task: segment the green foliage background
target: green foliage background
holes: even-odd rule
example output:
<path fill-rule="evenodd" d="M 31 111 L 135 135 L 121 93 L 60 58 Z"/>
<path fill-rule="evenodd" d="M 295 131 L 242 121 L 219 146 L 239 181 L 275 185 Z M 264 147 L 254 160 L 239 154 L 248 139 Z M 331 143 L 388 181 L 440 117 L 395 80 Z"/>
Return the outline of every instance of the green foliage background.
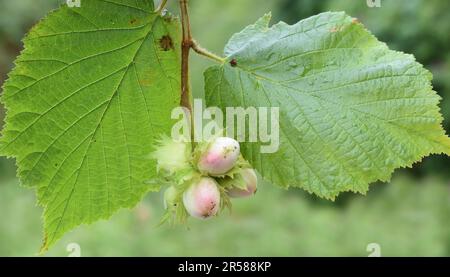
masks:
<path fill-rule="evenodd" d="M 204 222 L 191 220 L 188 227 L 156 227 L 162 212 L 162 194 L 149 195 L 132 213 L 124 210 L 107 222 L 103 221 L 90 226 L 84 226 L 67 235 L 50 250 L 48 256 L 67 256 L 66 245 L 71 242 L 80 243 L 82 256 L 150 256 L 249 255 L 306 256 L 315 255 L 336 256 L 340 255 L 367 256 L 366 245 L 373 242 L 379 243 L 383 256 L 450 256 L 450 216 L 449 157 L 433 156 L 409 170 L 399 170 L 390 184 L 373 185 L 367 196 L 344 194 L 334 203 L 319 199 L 299 190 L 284 191 L 264 183 L 254 199 L 235 201 L 232 215 L 225 213 L 219 218 Z M 411 53 L 434 74 L 433 86 L 444 98 L 441 106 L 445 119 L 445 128 L 450 131 L 450 20 L 446 15 L 450 2 L 437 0 L 382 0 L 382 8 L 368 8 L 365 0 L 214 0 L 192 0 L 191 14 L 194 35 L 205 47 L 219 53 L 230 36 L 255 20 L 268 11 L 273 10 L 274 22 L 281 20 L 291 23 L 320 12 L 330 10 L 342 10 L 358 18 L 382 41 L 387 42 L 390 48 Z M 41 243 L 41 210 L 35 206 L 34 192 L 18 186 L 13 162 L 2 158 L 0 164 L 0 256 L 33 256 L 38 250 Z M 35 22 L 61 1 L 55 0 L 0 0 L 0 85 L 21 48 L 20 39 Z M 195 97 L 203 96 L 203 70 L 212 63 L 193 55 L 192 82 Z M 176 11 L 175 3 L 170 3 L 170 10 Z"/>

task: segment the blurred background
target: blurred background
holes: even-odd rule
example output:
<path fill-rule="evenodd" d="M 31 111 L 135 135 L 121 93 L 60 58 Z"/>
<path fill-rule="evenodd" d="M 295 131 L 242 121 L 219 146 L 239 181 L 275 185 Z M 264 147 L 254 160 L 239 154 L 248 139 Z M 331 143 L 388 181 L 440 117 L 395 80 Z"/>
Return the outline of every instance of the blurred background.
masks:
<path fill-rule="evenodd" d="M 66 249 L 68 243 L 79 243 L 82 256 L 335 256 L 368 256 L 367 244 L 378 243 L 382 256 L 450 256 L 450 157 L 432 156 L 410 169 L 398 170 L 389 184 L 373 184 L 367 196 L 348 193 L 340 196 L 335 203 L 316 198 L 298 189 L 282 190 L 268 184 L 262 184 L 256 196 L 252 199 L 234 201 L 232 214 L 225 212 L 221 217 L 203 222 L 191 220 L 187 226 L 169 227 L 156 227 L 163 212 L 161 194 L 148 195 L 134 210 L 123 210 L 107 221 L 102 221 L 89 226 L 83 226 L 68 234 L 48 252 L 45 256 L 66 256 L 70 254 Z M 273 13 L 273 22 L 282 21 L 293 24 L 306 17 L 328 10 L 343 11 L 359 19 L 381 40 L 386 42 L 391 48 L 412 54 L 434 74 L 433 87 L 443 98 L 441 106 L 445 119 L 445 127 L 450 134 L 450 30 L 450 1 L 432 0 L 381 0 L 381 8 L 369 8 L 364 0 L 191 0 L 191 17 L 194 36 L 205 47 L 219 53 L 230 36 L 269 11 Z M 15 176 L 14 161 L 0 158 L 0 256 L 35 256 L 39 249 L 42 235 L 41 208 L 36 206 L 34 191 L 21 187 Z M 61 0 L 0 0 L 0 86 L 5 79 L 22 47 L 21 40 L 25 33 L 50 10 L 57 7 Z M 192 61 L 192 82 L 194 94 L 200 98 L 203 94 L 202 71 L 212 63 L 193 54 Z M 174 0 L 170 0 L 169 10 L 178 13 Z M 0 105 L 0 127 L 3 121 L 4 111 Z"/>

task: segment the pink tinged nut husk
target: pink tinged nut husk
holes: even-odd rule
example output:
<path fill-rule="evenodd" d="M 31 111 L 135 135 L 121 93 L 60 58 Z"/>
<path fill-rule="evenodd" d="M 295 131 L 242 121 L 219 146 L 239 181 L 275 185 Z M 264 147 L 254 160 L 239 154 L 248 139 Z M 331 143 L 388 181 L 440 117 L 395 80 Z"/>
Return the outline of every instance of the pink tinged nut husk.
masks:
<path fill-rule="evenodd" d="M 212 178 L 208 177 L 202 177 L 199 182 L 193 184 L 184 192 L 183 197 L 183 203 L 188 213 L 192 216 L 196 218 L 202 219 L 206 219 L 216 215 L 219 209 L 220 203 L 220 192 L 218 187 L 218 183 Z"/>
<path fill-rule="evenodd" d="M 245 182 L 247 187 L 246 189 L 242 189 L 234 187 L 228 190 L 227 193 L 230 197 L 237 198 L 249 197 L 255 194 L 257 190 L 257 177 L 255 171 L 255 170 L 247 168 L 248 169 L 242 169 L 240 173 Z"/>
<path fill-rule="evenodd" d="M 207 150 L 201 155 L 197 165 L 199 170 L 203 173 L 214 176 L 222 175 L 226 173 L 234 167 L 239 157 L 240 153 L 240 148 L 239 143 L 235 140 L 231 138 L 225 137 L 220 137 L 212 141 L 209 146 Z"/>

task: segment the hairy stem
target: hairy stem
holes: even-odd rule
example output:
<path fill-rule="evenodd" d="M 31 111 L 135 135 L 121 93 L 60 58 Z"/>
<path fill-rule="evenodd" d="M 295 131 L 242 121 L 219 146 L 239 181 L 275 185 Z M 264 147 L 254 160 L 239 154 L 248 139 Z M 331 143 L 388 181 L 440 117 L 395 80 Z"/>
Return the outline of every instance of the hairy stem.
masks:
<path fill-rule="evenodd" d="M 194 123 L 191 102 L 190 82 L 189 73 L 189 56 L 193 41 L 191 33 L 189 14 L 188 5 L 188 0 L 180 0 L 181 17 L 182 29 L 182 52 L 181 59 L 182 57 L 181 72 L 181 98 L 180 105 L 185 108 L 189 110 L 190 114 L 190 129 L 191 141 L 193 142 L 195 137 L 194 132 Z M 192 150 L 194 149 L 194 145 L 192 142 Z"/>
<path fill-rule="evenodd" d="M 203 48 L 192 38 L 188 6 L 190 0 L 179 0 L 181 13 L 182 34 L 181 53 L 181 96 L 180 105 L 188 109 L 191 115 L 190 121 L 191 123 L 191 138 L 194 142 L 194 125 L 191 102 L 190 82 L 189 73 L 189 57 L 191 48 L 197 53 L 215 61 L 220 63 L 224 63 L 225 59 L 218 56 Z M 194 147 L 193 143 L 191 147 Z"/>
<path fill-rule="evenodd" d="M 181 17 L 182 29 L 182 52 L 181 59 L 182 57 L 181 74 L 181 100 L 180 105 L 187 108 L 192 113 L 191 102 L 189 75 L 189 57 L 190 49 L 193 43 L 190 27 L 190 23 L 188 9 L 188 0 L 180 0 Z"/>
<path fill-rule="evenodd" d="M 182 29 L 182 62 L 181 85 L 181 106 L 188 108 L 191 112 L 190 90 L 189 75 L 189 59 L 190 49 L 192 49 L 197 53 L 210 59 L 220 63 L 225 63 L 225 58 L 220 57 L 209 51 L 203 48 L 192 38 L 188 7 L 189 3 L 189 0 L 180 0 L 181 17 Z"/>
<path fill-rule="evenodd" d="M 155 13 L 159 13 L 164 9 L 166 5 L 168 0 L 162 0 L 160 4 L 156 10 L 155 9 Z"/>

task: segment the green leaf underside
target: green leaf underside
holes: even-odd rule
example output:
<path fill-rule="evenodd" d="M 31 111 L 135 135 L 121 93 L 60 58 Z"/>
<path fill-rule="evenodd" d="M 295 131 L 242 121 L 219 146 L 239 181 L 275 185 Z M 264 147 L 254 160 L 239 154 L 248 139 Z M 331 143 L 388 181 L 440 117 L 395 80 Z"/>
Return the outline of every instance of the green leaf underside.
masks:
<path fill-rule="evenodd" d="M 333 199 L 342 191 L 366 192 L 369 184 L 377 180 L 388 181 L 395 168 L 410 166 L 431 153 L 450 153 L 450 141 L 441 126 L 442 118 L 438 106 L 440 98 L 431 88 L 432 75 L 414 60 L 413 56 L 391 50 L 367 31 L 361 23 L 341 12 L 326 12 L 301 21 L 293 26 L 281 22 L 269 28 L 270 15 L 265 16 L 233 37 L 225 49 L 227 60 L 234 62 L 209 68 L 205 73 L 205 85 L 207 105 L 224 108 L 229 106 L 280 107 L 280 149 L 274 154 L 260 154 L 260 143 L 242 143 L 242 153 L 265 178 L 282 187 L 300 187 L 319 196 Z"/>
<path fill-rule="evenodd" d="M 148 158 L 153 143 L 161 134 L 171 130 L 170 111 L 179 104 L 179 22 L 175 19 L 154 14 L 153 0 L 83 0 L 80 8 L 70 8 L 65 5 L 50 14 L 30 31 L 24 41 L 24 50 L 16 61 L 16 66 L 3 87 L 2 101 L 7 109 L 6 125 L 2 133 L 0 149 L 2 154 L 16 158 L 19 176 L 23 185 L 37 188 L 38 203 L 44 207 L 44 251 L 66 232 L 81 224 L 107 218 L 120 208 L 129 208 L 134 206 L 147 191 L 159 189 L 157 185 L 151 187 L 145 182 L 156 174 L 155 163 Z"/>

